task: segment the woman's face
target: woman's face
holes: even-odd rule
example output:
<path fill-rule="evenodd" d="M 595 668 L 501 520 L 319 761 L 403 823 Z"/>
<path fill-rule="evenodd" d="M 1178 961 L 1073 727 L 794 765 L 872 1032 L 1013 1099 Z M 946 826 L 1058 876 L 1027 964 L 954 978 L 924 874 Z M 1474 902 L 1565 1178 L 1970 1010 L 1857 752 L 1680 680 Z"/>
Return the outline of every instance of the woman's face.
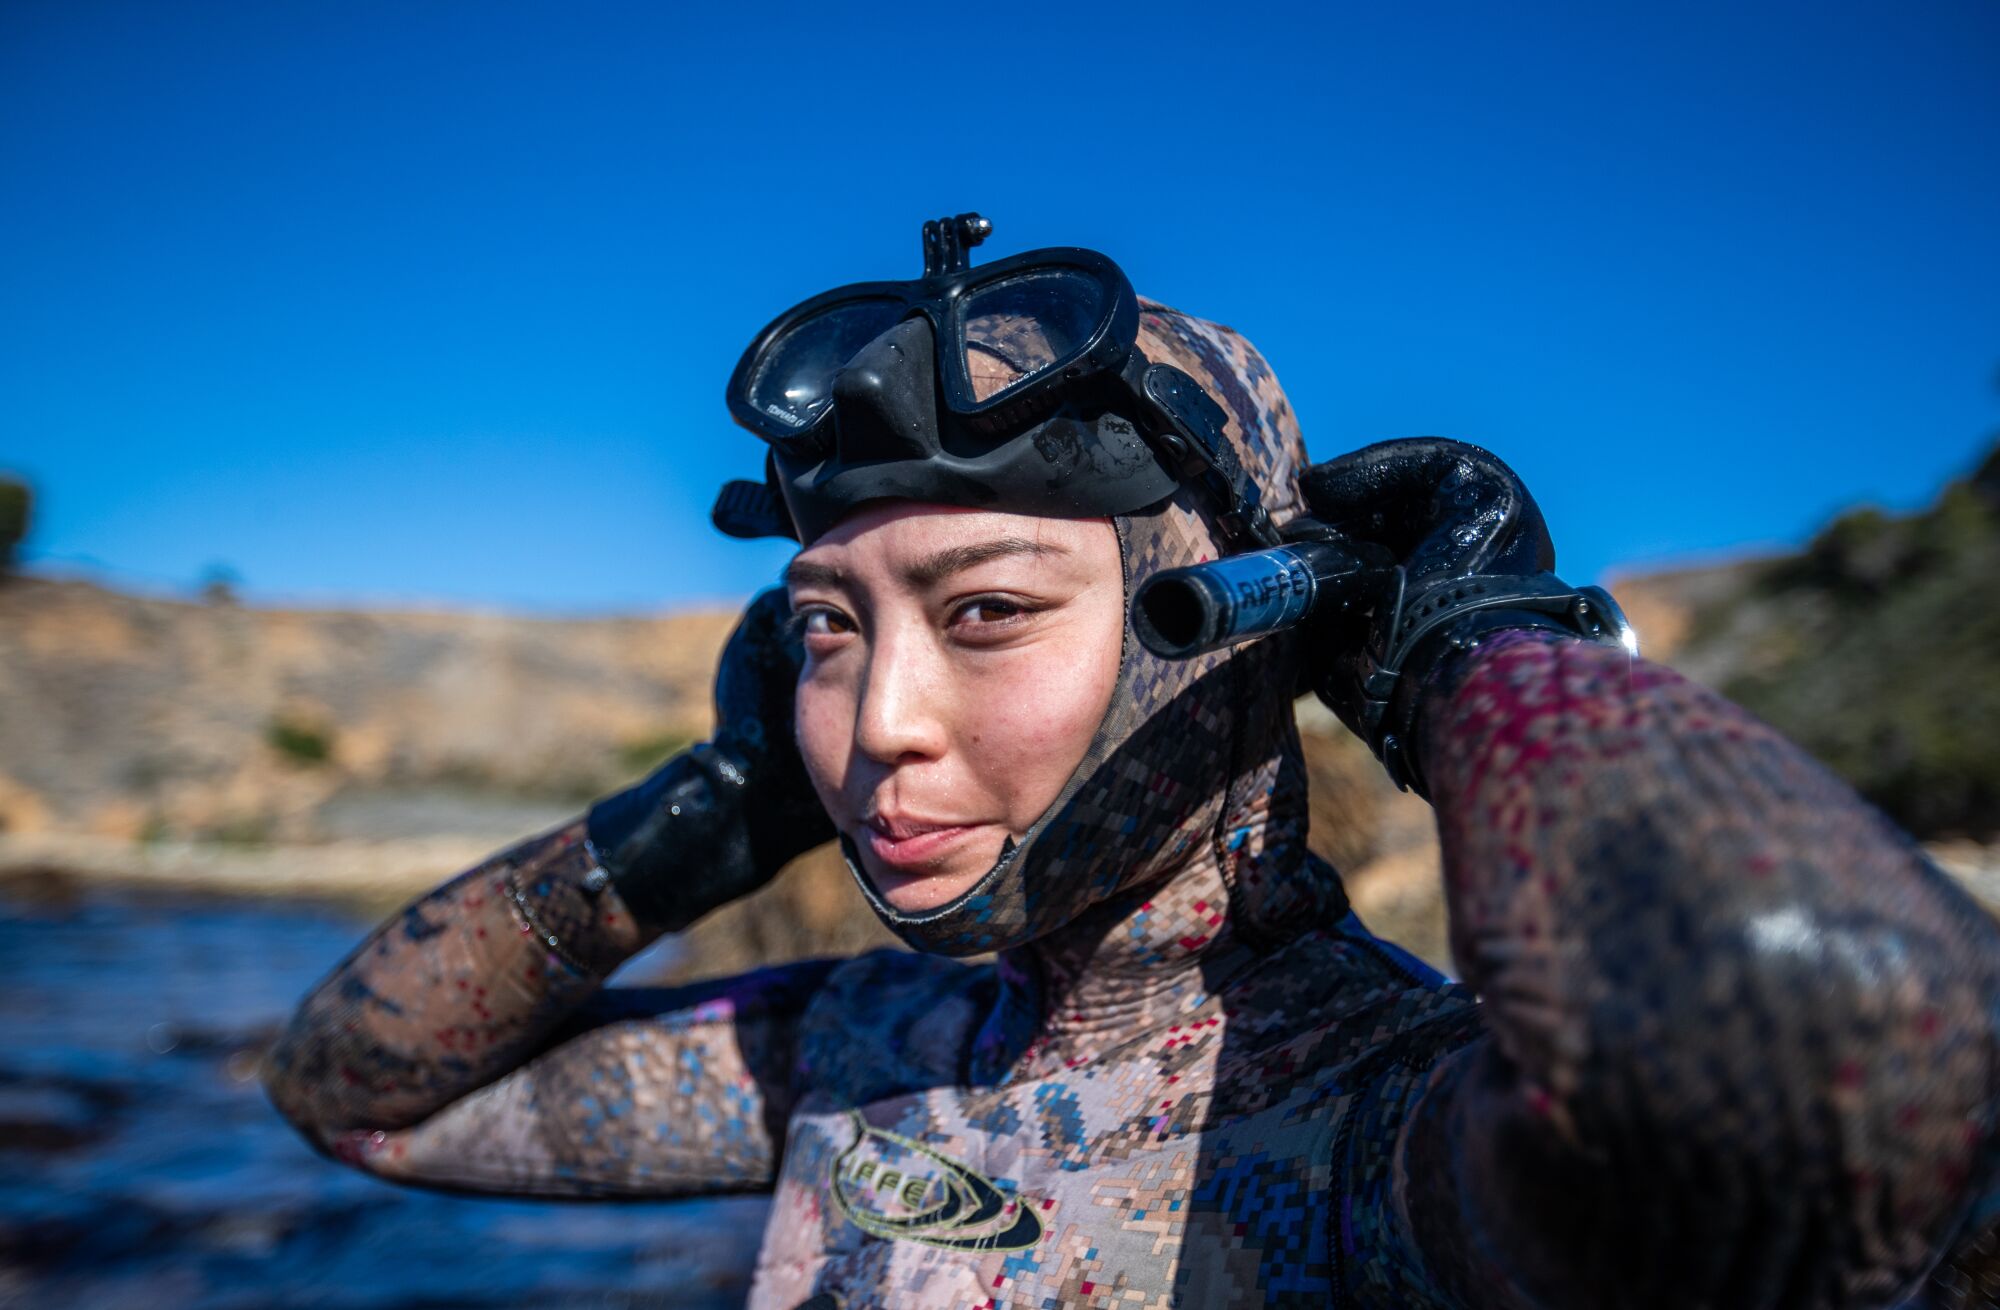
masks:
<path fill-rule="evenodd" d="M 796 556 L 785 577 L 808 655 L 797 698 L 797 736 L 817 793 L 837 827 L 851 839 L 878 894 L 900 912 L 922 912 L 952 901 L 991 868 L 1009 837 L 1018 842 L 1053 802 L 1082 758 L 1107 708 L 1119 671 L 1124 621 L 1122 573 L 1116 534 L 1108 520 L 1066 520 L 890 501 L 858 512 Z"/>

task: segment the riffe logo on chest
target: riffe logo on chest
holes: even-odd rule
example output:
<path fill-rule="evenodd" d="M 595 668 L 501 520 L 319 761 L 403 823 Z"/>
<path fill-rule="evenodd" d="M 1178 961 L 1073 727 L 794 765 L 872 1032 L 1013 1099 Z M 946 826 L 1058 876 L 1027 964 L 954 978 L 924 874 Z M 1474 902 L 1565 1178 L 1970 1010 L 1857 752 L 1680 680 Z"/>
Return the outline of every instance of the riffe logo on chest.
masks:
<path fill-rule="evenodd" d="M 933 1178 L 906 1175 L 897 1169 L 882 1167 L 874 1160 L 862 1160 L 854 1163 L 844 1180 L 852 1192 L 866 1188 L 871 1193 L 896 1197 L 904 1207 L 913 1211 L 920 1207 L 924 1199 L 937 1185 Z"/>
<path fill-rule="evenodd" d="M 1031 1203 L 1007 1191 L 966 1166 L 917 1141 L 868 1125 L 858 1112 L 848 1113 L 855 1130 L 855 1141 L 830 1165 L 829 1190 L 842 1214 L 864 1232 L 886 1239 L 912 1241 L 939 1247 L 974 1250 L 1016 1250 L 1031 1246 L 1042 1236 L 1042 1224 Z"/>

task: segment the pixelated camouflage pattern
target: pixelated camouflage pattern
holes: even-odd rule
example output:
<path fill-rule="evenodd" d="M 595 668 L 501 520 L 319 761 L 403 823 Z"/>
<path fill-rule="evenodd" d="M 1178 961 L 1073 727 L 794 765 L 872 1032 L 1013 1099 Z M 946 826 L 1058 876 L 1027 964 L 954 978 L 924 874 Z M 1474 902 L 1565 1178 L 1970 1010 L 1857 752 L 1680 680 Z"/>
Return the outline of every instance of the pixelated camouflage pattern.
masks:
<path fill-rule="evenodd" d="M 827 1292 L 846 1305 L 1319 1305 L 1421 1278 L 1390 1204 L 1392 1147 L 1429 1067 L 1478 1031 L 1472 998 L 1373 938 L 1351 917 L 1311 928 L 1273 951 L 1217 950 L 1224 975 L 1204 986 L 1202 947 L 1162 966 L 1164 987 L 1101 985 L 1067 994 L 1068 1022 L 1008 1069 L 966 1069 L 966 1052 L 991 1020 L 997 971 L 921 956 L 873 954 L 836 969 L 802 1022 L 800 1080 L 811 1082 L 792 1116 L 752 1304 L 790 1307 Z M 1034 1219 L 1035 1242 L 1009 1247 L 1004 1222 L 986 1227 L 992 1247 L 939 1244 L 953 1229 L 886 1234 L 871 1216 L 858 1221 L 836 1191 L 865 1167 L 872 1173 L 850 1191 L 889 1176 L 892 1195 L 875 1201 L 877 1215 L 895 1219 L 932 1205 L 958 1169 L 975 1172 Z M 1168 922 L 1190 933 L 1223 917 L 1192 902 L 1146 906 L 1142 933 Z M 918 1143 L 949 1165 L 914 1157 L 894 1141 Z"/>

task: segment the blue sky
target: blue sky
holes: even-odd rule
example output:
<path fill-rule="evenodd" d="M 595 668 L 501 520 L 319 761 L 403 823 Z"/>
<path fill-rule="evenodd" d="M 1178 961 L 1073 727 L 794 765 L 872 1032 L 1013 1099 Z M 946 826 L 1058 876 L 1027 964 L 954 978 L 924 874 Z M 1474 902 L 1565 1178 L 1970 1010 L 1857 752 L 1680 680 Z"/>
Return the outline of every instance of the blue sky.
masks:
<path fill-rule="evenodd" d="M 749 334 L 788 303 L 845 280 L 914 275 L 922 217 L 977 208 L 997 222 L 988 258 L 1051 243 L 1093 246 L 1118 258 L 1142 292 L 1243 329 L 1275 363 L 1319 458 L 1387 436 L 1438 432 L 1488 444 L 1521 469 L 1549 513 L 1566 573 L 1579 582 L 1611 568 L 1800 541 L 1840 505 L 1914 506 L 1972 463 L 2000 423 L 2000 77 L 2000 9 L 1987 0 L 1917 4 L 1109 6 L 714 6 L 476 3 L 162 5 L 16 0 L 0 9 L 0 465 L 29 475 L 43 500 L 33 559 L 151 589 L 185 588 L 212 562 L 232 566 L 255 598 L 603 611 L 739 596 L 773 576 L 784 550 L 718 538 L 705 516 L 718 482 L 756 470 L 762 448 L 728 422 L 721 387 Z"/>

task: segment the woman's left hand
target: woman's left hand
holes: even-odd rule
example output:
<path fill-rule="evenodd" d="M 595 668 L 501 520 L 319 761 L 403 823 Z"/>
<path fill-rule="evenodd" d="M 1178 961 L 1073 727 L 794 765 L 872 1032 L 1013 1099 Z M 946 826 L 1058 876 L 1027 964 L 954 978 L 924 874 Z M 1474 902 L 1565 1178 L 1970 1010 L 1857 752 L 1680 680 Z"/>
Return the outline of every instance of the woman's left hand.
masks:
<path fill-rule="evenodd" d="M 1310 516 L 1286 526 L 1288 538 L 1368 541 L 1387 549 L 1398 567 L 1383 571 L 1377 594 L 1318 623 L 1313 638 L 1312 689 L 1397 772 L 1390 756 L 1413 748 L 1414 698 L 1443 654 L 1477 634 L 1510 627 L 1574 628 L 1533 610 L 1475 609 L 1426 632 L 1421 625 L 1429 614 L 1455 611 L 1470 578 L 1499 596 L 1513 589 L 1553 595 L 1568 591 L 1551 573 L 1555 551 L 1541 513 L 1518 473 L 1480 446 L 1429 436 L 1382 442 L 1306 469 L 1300 483 Z"/>

